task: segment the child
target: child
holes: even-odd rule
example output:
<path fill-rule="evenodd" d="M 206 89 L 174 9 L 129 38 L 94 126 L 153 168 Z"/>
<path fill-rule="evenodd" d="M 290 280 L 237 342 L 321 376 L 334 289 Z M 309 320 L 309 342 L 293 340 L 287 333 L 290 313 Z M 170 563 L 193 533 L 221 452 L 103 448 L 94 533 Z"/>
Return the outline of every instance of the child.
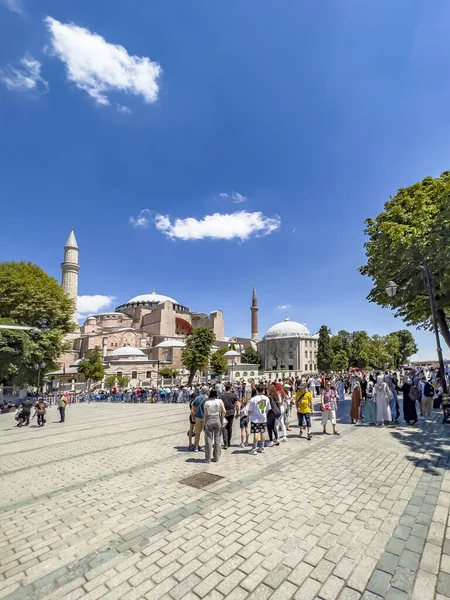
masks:
<path fill-rule="evenodd" d="M 265 436 L 265 432 L 267 428 L 267 416 L 270 406 L 269 398 L 264 393 L 264 384 L 258 384 L 256 387 L 256 395 L 252 397 L 248 405 L 248 416 L 251 427 L 251 432 L 253 435 L 253 446 L 250 452 L 253 456 L 257 454 L 258 446 L 258 436 L 260 444 L 259 451 L 264 454 L 265 450 L 264 446 Z"/>
<path fill-rule="evenodd" d="M 241 442 L 240 447 L 242 448 L 248 446 L 249 437 L 248 418 L 248 399 L 244 395 L 242 398 L 240 408 L 240 420 Z M 244 434 L 245 436 L 245 443 L 244 440 Z"/>
<path fill-rule="evenodd" d="M 303 437 L 303 432 L 306 425 L 307 440 L 312 440 L 311 431 L 311 416 L 314 411 L 312 397 L 311 393 L 307 390 L 307 386 L 306 382 L 302 382 L 299 386 L 299 391 L 297 392 L 295 400 L 297 408 L 298 422 L 300 430 L 299 437 Z"/>

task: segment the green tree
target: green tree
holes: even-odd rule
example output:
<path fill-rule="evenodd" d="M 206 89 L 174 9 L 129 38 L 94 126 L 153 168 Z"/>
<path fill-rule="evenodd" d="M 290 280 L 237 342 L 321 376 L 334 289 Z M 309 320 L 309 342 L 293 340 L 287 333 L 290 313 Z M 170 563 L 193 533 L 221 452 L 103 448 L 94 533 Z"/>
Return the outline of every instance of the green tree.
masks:
<path fill-rule="evenodd" d="M 0 329 L 0 383 L 7 384 L 24 384 L 35 379 L 37 372 L 34 366 L 40 359 L 37 345 L 34 341 L 32 335 L 25 331 L 15 330 Z M 0 324 L 5 325 L 9 325 L 13 324 L 12 320 L 8 319 L 0 319 Z"/>
<path fill-rule="evenodd" d="M 260 358 L 258 352 L 250 346 L 250 347 L 246 348 L 241 354 L 241 363 L 246 364 L 250 364 L 259 365 L 260 363 Z"/>
<path fill-rule="evenodd" d="M 85 357 L 81 360 L 78 366 L 78 373 L 82 373 L 87 381 L 87 393 L 90 393 L 92 382 L 103 380 L 104 372 L 103 358 L 99 347 L 97 346 Z"/>
<path fill-rule="evenodd" d="M 204 369 L 208 364 L 212 345 L 215 339 L 214 333 L 210 330 L 206 328 L 198 328 L 193 331 L 186 341 L 186 346 L 182 352 L 182 361 L 185 368 L 189 370 L 190 374 L 189 373 L 188 385 L 191 385 L 196 372 L 200 369 Z"/>
<path fill-rule="evenodd" d="M 449 348 L 450 346 L 449 318 L 450 314 L 450 171 L 446 171 L 437 178 L 427 177 L 423 180 L 407 188 L 402 188 L 384 205 L 384 211 L 374 219 L 367 219 L 365 232 L 369 238 L 365 245 L 367 264 L 360 268 L 361 273 L 371 278 L 374 285 L 368 296 L 369 300 L 381 306 L 390 308 L 409 325 L 425 329 L 431 329 L 431 311 L 421 271 L 419 267 L 424 260 L 428 262 L 433 282 L 436 302 L 438 327 Z M 385 286 L 388 280 L 395 280 L 398 286 L 397 294 L 390 298 L 385 291 Z"/>
<path fill-rule="evenodd" d="M 179 372 L 178 370 L 168 367 L 164 367 L 159 370 L 159 374 L 161 378 L 168 379 L 173 379 L 177 377 Z"/>
<path fill-rule="evenodd" d="M 372 340 L 366 331 L 357 331 L 352 333 L 352 341 L 350 347 L 350 366 L 364 369 L 372 365 L 373 357 L 373 351 Z"/>
<path fill-rule="evenodd" d="M 395 331 L 388 335 L 395 336 L 399 341 L 399 356 L 397 361 L 396 366 L 397 367 L 408 362 L 409 358 L 413 355 L 418 352 L 418 348 L 416 344 L 415 340 L 411 332 L 406 329 Z"/>
<path fill-rule="evenodd" d="M 68 348 L 64 339 L 67 334 L 74 330 L 75 326 L 72 319 L 74 304 L 65 294 L 58 282 L 43 271 L 40 267 L 28 262 L 2 262 L 0 266 L 0 318 L 7 319 L 6 323 L 32 327 L 40 330 L 40 336 L 20 333 L 13 335 L 2 333 L 2 344 L 5 359 L 7 352 L 7 343 L 12 342 L 10 358 L 14 355 L 14 347 L 17 351 L 17 344 L 23 344 L 22 365 L 20 360 L 14 359 L 14 370 L 9 367 L 0 372 L 0 378 L 24 382 L 36 382 L 37 372 L 33 367 L 33 363 L 45 361 L 48 370 L 57 368 L 57 358 Z"/>
<path fill-rule="evenodd" d="M 352 334 L 345 330 L 340 330 L 336 334 L 332 336 L 330 341 L 332 349 L 335 354 L 342 350 L 349 356 L 350 354 L 350 349 L 352 338 Z"/>
<path fill-rule="evenodd" d="M 330 339 L 330 332 L 329 328 L 325 325 L 320 327 L 318 344 L 317 363 L 319 371 L 327 372 L 331 370 L 333 357 L 333 352 Z"/>
<path fill-rule="evenodd" d="M 227 371 L 228 365 L 227 359 L 223 355 L 229 350 L 226 348 L 222 348 L 213 353 L 210 360 L 210 364 L 211 368 L 215 374 L 221 376 Z"/>
<path fill-rule="evenodd" d="M 126 375 L 117 375 L 116 380 L 117 378 L 117 384 L 120 389 L 123 390 L 127 389 L 130 381 L 130 377 Z"/>
<path fill-rule="evenodd" d="M 116 384 L 116 376 L 114 375 L 110 375 L 105 378 L 105 388 L 111 390 Z"/>
<path fill-rule="evenodd" d="M 342 349 L 336 352 L 333 357 L 332 362 L 332 371 L 347 371 L 349 364 L 349 359 L 347 353 Z"/>

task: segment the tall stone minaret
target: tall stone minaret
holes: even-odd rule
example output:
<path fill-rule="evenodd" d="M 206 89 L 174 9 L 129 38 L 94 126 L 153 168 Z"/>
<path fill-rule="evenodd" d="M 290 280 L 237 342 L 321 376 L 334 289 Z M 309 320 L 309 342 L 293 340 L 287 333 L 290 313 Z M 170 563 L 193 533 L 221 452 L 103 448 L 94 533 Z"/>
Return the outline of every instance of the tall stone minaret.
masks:
<path fill-rule="evenodd" d="M 253 341 L 258 342 L 258 302 L 255 284 L 253 287 L 252 301 L 251 312 L 251 337 Z"/>
<path fill-rule="evenodd" d="M 62 271 L 62 286 L 65 293 L 74 301 L 76 306 L 78 291 L 78 273 L 80 268 L 78 262 L 78 253 L 79 251 L 73 228 L 72 229 L 64 248 L 64 261 L 61 265 Z M 73 315 L 73 320 L 77 322 L 75 311 Z"/>

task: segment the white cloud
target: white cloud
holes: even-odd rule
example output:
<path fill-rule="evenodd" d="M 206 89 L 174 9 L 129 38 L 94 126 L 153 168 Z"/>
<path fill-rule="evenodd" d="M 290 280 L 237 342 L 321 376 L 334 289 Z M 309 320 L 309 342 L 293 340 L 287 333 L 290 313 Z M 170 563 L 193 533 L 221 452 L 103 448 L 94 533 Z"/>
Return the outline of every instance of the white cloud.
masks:
<path fill-rule="evenodd" d="M 157 101 L 159 89 L 158 80 L 163 71 L 158 63 L 152 61 L 148 58 L 129 55 L 126 49 L 122 46 L 109 43 L 99 35 L 72 23 L 64 24 L 48 16 L 45 21 L 50 32 L 51 40 L 49 51 L 60 59 L 65 65 L 68 79 L 80 89 L 86 91 L 99 105 L 108 105 L 110 101 L 107 95 L 114 90 L 142 97 L 147 104 Z"/>
<path fill-rule="evenodd" d="M 249 199 L 248 198 L 241 194 L 233 191 L 234 192 L 228 193 L 219 193 L 219 198 L 226 200 L 231 199 L 233 203 L 241 203 L 245 202 Z"/>
<path fill-rule="evenodd" d="M 41 63 L 30 55 L 27 52 L 20 61 L 20 67 L 16 68 L 11 65 L 8 65 L 0 70 L 0 81 L 5 85 L 8 90 L 12 91 L 25 92 L 35 90 L 40 83 L 48 92 L 49 87 L 47 82 L 41 76 Z"/>
<path fill-rule="evenodd" d="M 23 12 L 23 9 L 21 0 L 0 0 L 0 4 L 12 12 L 19 13 L 19 14 Z"/>
<path fill-rule="evenodd" d="M 155 224 L 157 229 L 171 239 L 193 240 L 208 239 L 217 239 L 230 240 L 236 238 L 243 241 L 253 236 L 258 237 L 268 235 L 279 228 L 281 223 L 280 218 L 268 218 L 260 212 L 251 212 L 242 211 L 230 214 L 224 214 L 216 213 L 212 215 L 208 215 L 201 219 L 192 218 L 176 219 L 172 222 L 168 216 L 158 214 L 155 218 Z"/>
<path fill-rule="evenodd" d="M 278 305 L 276 310 L 285 311 L 291 308 L 291 306 L 290 304 L 286 304 L 284 305 Z"/>
<path fill-rule="evenodd" d="M 118 112 L 129 114 L 132 114 L 132 110 L 128 108 L 129 107 L 123 105 L 117 104 L 117 108 Z"/>
<path fill-rule="evenodd" d="M 231 197 L 233 202 L 236 203 L 242 203 L 246 201 L 247 201 L 247 197 L 237 192 L 232 192 Z"/>
<path fill-rule="evenodd" d="M 147 229 L 150 224 L 150 219 L 151 211 L 148 209 L 144 209 L 140 211 L 137 217 L 130 217 L 129 222 L 136 228 Z"/>
<path fill-rule="evenodd" d="M 115 298 L 114 296 L 98 295 L 83 295 L 77 297 L 77 318 L 82 320 L 87 318 L 90 315 L 98 313 L 100 311 L 110 307 Z"/>

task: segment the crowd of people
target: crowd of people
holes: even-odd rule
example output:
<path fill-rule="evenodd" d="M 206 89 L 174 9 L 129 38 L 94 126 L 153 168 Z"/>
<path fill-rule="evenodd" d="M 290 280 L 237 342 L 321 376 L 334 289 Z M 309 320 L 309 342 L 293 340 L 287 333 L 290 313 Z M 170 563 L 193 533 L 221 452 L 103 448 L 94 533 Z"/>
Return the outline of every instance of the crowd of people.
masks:
<path fill-rule="evenodd" d="M 226 384 L 215 384 L 194 389 L 191 394 L 188 432 L 189 450 L 196 452 L 205 450 L 205 463 L 218 462 L 222 451 L 230 447 L 234 421 L 239 421 L 241 448 L 250 446 L 250 454 L 264 453 L 266 447 L 276 446 L 287 440 L 286 432 L 291 430 L 291 413 L 295 406 L 300 436 L 311 440 L 311 418 L 315 410 L 315 399 L 320 397 L 321 426 L 324 434 L 328 433 L 327 426 L 331 423 L 332 435 L 339 435 L 337 428 L 337 410 L 339 402 L 345 401 L 345 394 L 351 394 L 350 420 L 353 425 L 363 423 L 369 426 L 381 426 L 392 425 L 402 417 L 398 397 L 400 391 L 403 395 L 403 418 L 408 425 L 414 425 L 420 420 L 430 419 L 433 408 L 440 408 L 443 397 L 443 384 L 435 372 L 418 371 L 403 374 L 400 386 L 398 373 L 389 371 L 382 373 L 373 372 L 367 373 L 357 371 L 318 377 L 259 382 L 252 382 L 248 398 L 246 386 Z M 200 445 L 202 432 L 204 436 L 205 448 Z"/>
<path fill-rule="evenodd" d="M 120 393 L 89 396 L 85 394 L 71 395 L 67 392 L 55 397 L 35 396 L 29 395 L 17 408 L 15 417 L 18 427 L 29 426 L 31 418 L 36 418 L 39 427 L 45 426 L 47 410 L 52 403 L 57 404 L 60 415 L 60 423 L 64 423 L 66 407 L 70 402 L 98 400 L 142 402 L 184 403 L 190 406 L 188 435 L 189 449 L 198 452 L 205 449 L 205 462 L 218 461 L 222 449 L 227 450 L 231 443 L 234 422 L 239 420 L 241 448 L 249 446 L 252 454 L 265 451 L 266 447 L 276 446 L 287 441 L 286 431 L 291 431 L 291 417 L 294 409 L 297 415 L 299 436 L 311 440 L 311 418 L 320 400 L 321 422 L 323 433 L 327 433 L 327 426 L 331 424 L 331 433 L 337 436 L 337 408 L 347 395 L 351 395 L 350 419 L 352 424 L 364 423 L 369 426 L 377 426 L 393 424 L 401 418 L 409 425 L 414 425 L 420 420 L 430 419 L 433 408 L 440 408 L 443 397 L 443 386 L 437 371 L 417 369 L 403 372 L 387 371 L 383 373 L 357 371 L 317 376 L 279 379 L 272 381 L 251 381 L 224 384 L 214 382 L 208 385 L 159 387 L 149 390 L 137 389 L 124 400 Z M 401 414 L 398 396 L 401 391 L 403 398 L 403 410 Z M 204 434 L 204 449 L 199 443 Z"/>

